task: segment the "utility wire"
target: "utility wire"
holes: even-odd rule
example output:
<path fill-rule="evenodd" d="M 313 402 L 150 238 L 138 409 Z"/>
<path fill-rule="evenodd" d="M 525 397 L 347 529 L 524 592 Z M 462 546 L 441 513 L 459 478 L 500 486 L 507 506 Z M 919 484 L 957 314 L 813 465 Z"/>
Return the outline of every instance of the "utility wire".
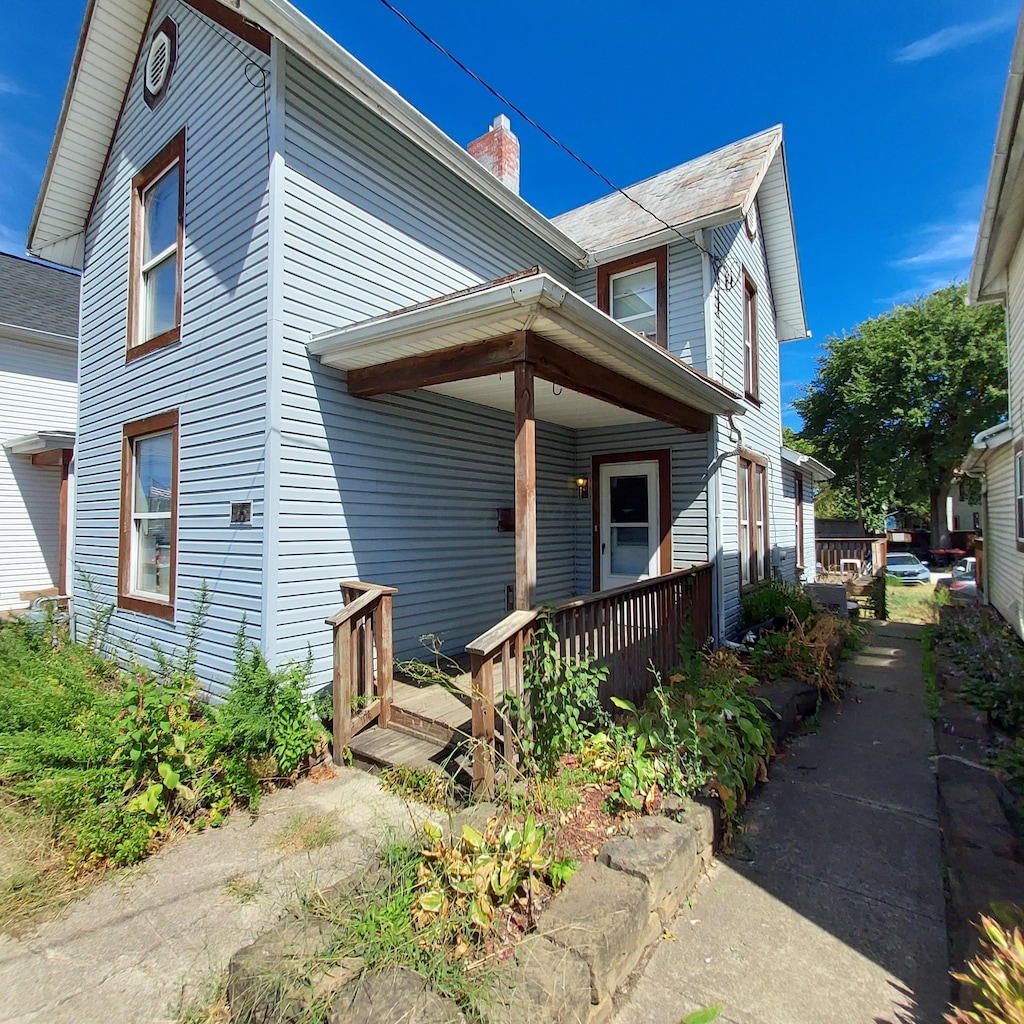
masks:
<path fill-rule="evenodd" d="M 720 263 L 718 257 L 691 237 L 683 234 L 678 227 L 670 223 L 618 186 L 584 158 L 554 136 L 524 111 L 471 69 L 422 28 L 388 0 L 380 0 L 381 4 L 405 23 L 442 54 L 556 146 L 593 174 L 613 191 L 621 195 L 666 228 L 674 232 L 680 239 L 690 242 L 711 259 L 716 266 Z"/>

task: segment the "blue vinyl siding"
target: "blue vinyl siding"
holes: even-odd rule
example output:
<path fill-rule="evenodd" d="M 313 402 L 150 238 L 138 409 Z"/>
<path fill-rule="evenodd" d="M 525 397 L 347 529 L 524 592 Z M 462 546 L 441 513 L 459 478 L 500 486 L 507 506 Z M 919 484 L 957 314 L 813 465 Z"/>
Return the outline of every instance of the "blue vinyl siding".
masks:
<path fill-rule="evenodd" d="M 176 618 L 173 622 L 117 609 L 112 616 L 108 638 L 113 648 L 148 659 L 155 643 L 168 654 L 181 646 L 198 586 L 206 580 L 213 600 L 200 644 L 198 672 L 214 693 L 221 693 L 230 676 L 233 639 L 244 613 L 252 639 L 261 640 L 262 521 L 267 299 L 267 131 L 263 94 L 246 79 L 246 52 L 255 64 L 266 67 L 269 58 L 236 39 L 229 41 L 192 8 L 161 0 L 150 23 L 156 25 L 169 14 L 178 27 L 178 57 L 166 98 L 152 111 L 144 104 L 141 69 L 136 69 L 87 233 L 82 308 L 80 421 L 76 450 L 77 488 L 74 592 L 80 631 L 88 631 L 96 603 L 89 598 L 86 576 L 100 605 L 116 601 L 122 424 L 172 409 L 180 410 L 180 426 Z M 184 127 L 187 133 L 182 341 L 125 364 L 131 178 Z M 230 527 L 230 502 L 253 501 L 253 525 Z"/>

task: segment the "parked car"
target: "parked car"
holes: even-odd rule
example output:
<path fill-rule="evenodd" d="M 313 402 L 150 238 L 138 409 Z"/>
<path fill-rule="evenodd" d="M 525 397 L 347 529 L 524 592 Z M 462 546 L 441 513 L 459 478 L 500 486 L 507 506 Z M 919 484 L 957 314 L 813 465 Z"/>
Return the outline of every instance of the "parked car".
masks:
<path fill-rule="evenodd" d="M 976 561 L 975 557 L 968 557 L 960 560 L 952 567 L 952 575 L 940 578 L 936 583 L 936 590 L 948 590 L 951 603 L 971 603 L 977 600 Z"/>
<path fill-rule="evenodd" d="M 908 552 L 888 553 L 886 564 L 886 575 L 891 579 L 907 584 L 924 584 L 929 583 L 931 578 L 927 563 L 922 562 L 914 555 Z"/>

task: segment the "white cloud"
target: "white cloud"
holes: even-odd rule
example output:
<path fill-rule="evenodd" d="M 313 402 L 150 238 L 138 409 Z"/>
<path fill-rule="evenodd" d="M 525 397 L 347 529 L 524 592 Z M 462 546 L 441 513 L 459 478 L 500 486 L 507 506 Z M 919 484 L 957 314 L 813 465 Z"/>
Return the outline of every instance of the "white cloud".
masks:
<path fill-rule="evenodd" d="M 8 253 L 13 255 L 22 256 L 26 255 L 25 239 L 24 232 L 12 229 L 6 225 L 0 223 L 0 252 Z"/>
<path fill-rule="evenodd" d="M 947 27 L 909 44 L 900 49 L 893 58 L 897 62 L 916 62 L 967 46 L 1012 27 L 1016 24 L 1017 12 L 1011 8 L 991 18 Z"/>
<path fill-rule="evenodd" d="M 973 256 L 978 224 L 974 221 L 961 221 L 953 224 L 936 224 L 923 229 L 925 240 L 921 248 L 916 252 L 895 261 L 893 265 L 899 267 L 917 267 L 951 265 L 958 267 L 969 263 Z"/>
<path fill-rule="evenodd" d="M 0 73 L 0 96 L 9 95 L 9 96 L 24 95 L 25 91 L 15 80 L 6 75 Z"/>

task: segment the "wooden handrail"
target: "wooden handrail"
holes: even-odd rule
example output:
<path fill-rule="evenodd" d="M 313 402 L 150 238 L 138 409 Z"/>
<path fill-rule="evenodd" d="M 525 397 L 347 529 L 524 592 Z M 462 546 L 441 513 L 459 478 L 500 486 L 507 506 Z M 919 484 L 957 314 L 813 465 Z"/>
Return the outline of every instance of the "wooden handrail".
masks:
<path fill-rule="evenodd" d="M 325 619 L 326 624 L 337 627 L 348 621 L 368 607 L 373 606 L 383 594 L 377 590 L 372 590 L 364 593 L 354 601 L 346 605 L 333 615 Z"/>
<path fill-rule="evenodd" d="M 547 607 L 557 638 L 559 656 L 568 663 L 591 657 L 609 669 L 609 679 L 600 697 L 622 696 L 639 702 L 654 684 L 648 666 L 665 673 L 676 660 L 675 648 L 689 624 L 699 645 L 712 631 L 713 563 L 706 562 L 637 583 L 566 599 Z M 524 692 L 525 655 L 541 608 L 515 611 L 466 646 L 471 658 L 473 713 L 473 768 L 474 790 L 485 798 L 494 791 L 499 733 L 496 729 L 496 678 L 500 672 L 502 691 L 525 703 L 529 695 Z M 515 741 L 513 724 L 506 713 L 501 731 L 505 762 L 515 763 Z"/>
<path fill-rule="evenodd" d="M 324 621 L 333 629 L 333 755 L 336 763 L 342 763 L 344 749 L 348 746 L 353 734 L 376 720 L 385 728 L 390 721 L 393 685 L 393 655 L 392 610 L 395 588 L 348 579 L 340 584 L 347 604 Z M 353 717 L 353 704 L 357 711 Z"/>

